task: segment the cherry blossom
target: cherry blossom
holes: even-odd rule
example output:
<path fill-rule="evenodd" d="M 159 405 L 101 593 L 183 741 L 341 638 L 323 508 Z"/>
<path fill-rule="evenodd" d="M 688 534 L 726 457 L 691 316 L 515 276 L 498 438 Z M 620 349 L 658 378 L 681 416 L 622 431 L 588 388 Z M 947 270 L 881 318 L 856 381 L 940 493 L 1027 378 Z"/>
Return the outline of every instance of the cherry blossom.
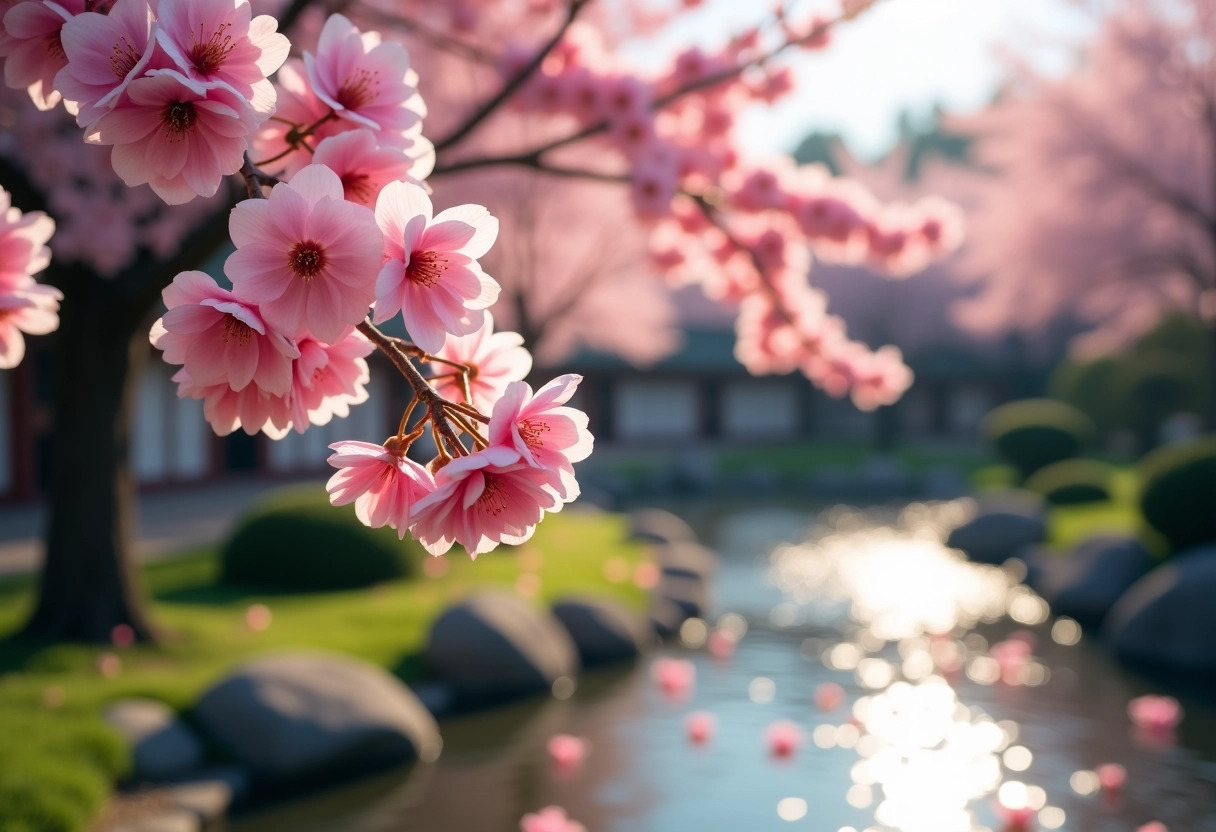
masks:
<path fill-rule="evenodd" d="M 53 109 L 62 99 L 62 95 L 55 87 L 55 75 L 66 65 L 67 59 L 60 36 L 64 24 L 74 16 L 85 12 L 85 0 L 64 0 L 63 4 L 48 0 L 28 0 L 10 5 L 3 17 L 3 35 L 0 39 L 0 55 L 5 58 L 4 72 L 6 85 L 14 89 L 26 89 L 33 103 L 41 110 Z"/>
<path fill-rule="evenodd" d="M 91 127 L 87 139 L 93 143 L 113 146 L 111 159 L 114 169 L 129 187 L 147 183 L 166 202 L 172 205 L 215 194 L 223 178 L 240 170 L 248 138 L 261 119 L 246 100 L 227 86 L 205 86 L 173 70 L 153 70 L 151 75 L 129 81 L 124 101 L 102 116 Z"/>
<path fill-rule="evenodd" d="M 499 285 L 482 271 L 476 260 L 489 250 L 497 236 L 498 222 L 482 206 L 466 205 L 449 208 L 432 217 L 432 203 L 423 188 L 404 182 L 393 182 L 384 187 L 377 200 L 375 216 L 384 237 L 384 251 L 388 258 L 378 276 L 375 287 L 376 307 L 374 321 L 380 324 L 401 311 L 412 340 L 428 353 L 441 349 L 447 334 L 466 335 L 481 327 L 485 311 L 499 295 Z"/>
<path fill-rule="evenodd" d="M 143 75 L 154 53 L 153 31 L 155 16 L 147 0 L 117 0 L 106 15 L 90 11 L 72 18 L 63 26 L 60 36 L 67 63 L 55 77 L 55 87 L 78 108 L 77 121 L 81 127 L 90 127 L 106 112 L 115 106 L 131 81 Z"/>
<path fill-rule="evenodd" d="M 390 182 L 401 181 L 419 185 L 429 172 L 434 160 L 434 150 L 426 140 L 419 138 L 409 153 L 399 148 L 383 148 L 378 145 L 375 135 L 371 130 L 363 128 L 348 131 L 326 138 L 318 143 L 313 158 L 314 163 L 324 165 L 334 171 L 341 179 L 346 200 L 374 208 L 381 190 Z"/>
<path fill-rule="evenodd" d="M 290 396 L 272 396 L 251 383 L 239 391 L 233 390 L 227 382 L 209 385 L 196 384 L 183 367 L 171 377 L 178 385 L 178 397 L 203 400 L 204 417 L 218 436 L 226 436 L 239 429 L 250 435 L 262 432 L 272 439 L 283 438 L 291 428 Z"/>
<path fill-rule="evenodd" d="M 0 186 L 0 289 L 10 289 L 27 283 L 27 278 L 46 268 L 51 258 L 51 250 L 46 244 L 55 232 L 55 221 L 41 211 L 23 212 L 11 204 L 11 195 Z"/>
<path fill-rule="evenodd" d="M 552 492 L 549 473 L 530 465 L 513 449 L 498 444 L 449 461 L 435 474 L 435 490 L 414 505 L 414 535 L 432 555 L 444 554 L 455 542 L 463 546 L 471 558 L 492 550 L 502 543 L 517 545 L 529 539 L 546 511 L 558 511 L 562 503 Z"/>
<path fill-rule="evenodd" d="M 398 43 L 382 42 L 379 33 L 361 31 L 341 14 L 330 15 L 321 33 L 316 54 L 305 53 L 304 61 L 308 79 L 318 98 L 327 104 L 338 117 L 377 131 L 377 138 L 386 145 L 399 142 L 417 128 L 425 114 L 425 108 L 416 90 L 417 74 L 410 68 L 408 52 Z"/>
<path fill-rule="evenodd" d="M 442 347 L 433 354 L 439 358 L 469 367 L 469 385 L 472 401 L 466 400 L 459 378 L 451 375 L 450 367 L 440 364 L 432 364 L 433 373 L 449 377 L 436 377 L 432 383 L 437 391 L 447 399 L 470 404 L 482 412 L 490 411 L 511 382 L 525 380 L 532 367 L 532 356 L 524 346 L 522 336 L 515 332 L 494 332 L 494 316 L 487 310 L 481 327 L 466 336 L 448 334 Z"/>
<path fill-rule="evenodd" d="M 352 330 L 335 344 L 330 345 L 311 337 L 301 338 L 297 343 L 299 357 L 293 362 L 291 404 L 293 426 L 297 432 L 303 433 L 309 425 L 327 425 L 333 416 L 344 418 L 348 415 L 350 406 L 360 404 L 367 400 L 368 394 L 365 386 L 371 378 L 365 358 L 374 350 L 374 346 L 361 334 Z"/>
<path fill-rule="evenodd" d="M 247 0 L 219 3 L 208 0 L 158 0 L 156 39 L 180 72 L 190 79 L 211 85 L 226 84 L 247 100 L 256 113 L 268 115 L 274 111 L 275 97 L 273 86 L 268 79 L 286 60 L 290 47 L 288 39 L 277 31 L 277 21 L 269 15 L 252 16 L 251 7 Z"/>
<path fill-rule="evenodd" d="M 162 351 L 165 362 L 183 366 L 195 385 L 206 386 L 225 384 L 238 393 L 251 383 L 268 395 L 283 396 L 290 390 L 292 381 L 292 360 L 301 357 L 298 347 L 281 333 L 267 326 L 254 306 L 243 302 L 231 292 L 220 288 L 211 277 L 201 271 L 181 272 L 161 294 L 168 312 L 153 325 L 150 337 L 152 344 Z"/>
<path fill-rule="evenodd" d="M 335 453 L 328 458 L 329 464 L 340 470 L 328 480 L 327 487 L 332 505 L 354 504 L 359 520 L 370 527 L 388 526 L 398 531 L 399 538 L 403 538 L 413 519 L 419 503 L 434 489 L 434 482 L 425 468 L 404 455 L 403 444 L 394 438 L 382 445 L 356 441 L 341 441 L 329 446 Z"/>
<path fill-rule="evenodd" d="M 275 187 L 267 200 L 253 199 L 240 202 L 231 212 L 230 233 L 237 250 L 226 259 L 225 272 L 240 295 L 258 304 L 263 317 L 272 325 L 296 337 L 309 333 L 330 344 L 341 339 L 349 328 L 363 320 L 374 297 L 375 276 L 380 266 L 382 243 L 372 212 L 367 207 L 344 201 L 341 181 L 333 171 L 321 165 L 310 165 L 295 175 L 289 183 Z"/>
<path fill-rule="evenodd" d="M 558 377 L 533 394 L 531 387 L 521 380 L 509 383 L 494 407 L 488 430 L 489 442 L 513 448 L 527 464 L 549 473 L 548 486 L 566 503 L 576 498 L 579 492 L 572 463 L 585 459 L 592 451 L 593 439 L 587 428 L 588 417 L 581 411 L 565 406 L 583 378 L 573 374 Z"/>
<path fill-rule="evenodd" d="M 25 354 L 24 334 L 35 335 L 44 335 L 56 330 L 59 322 L 57 312 L 63 296 L 60 291 L 52 287 L 35 283 L 31 278 L 26 284 L 0 293 L 0 369 L 9 369 L 18 365 Z"/>

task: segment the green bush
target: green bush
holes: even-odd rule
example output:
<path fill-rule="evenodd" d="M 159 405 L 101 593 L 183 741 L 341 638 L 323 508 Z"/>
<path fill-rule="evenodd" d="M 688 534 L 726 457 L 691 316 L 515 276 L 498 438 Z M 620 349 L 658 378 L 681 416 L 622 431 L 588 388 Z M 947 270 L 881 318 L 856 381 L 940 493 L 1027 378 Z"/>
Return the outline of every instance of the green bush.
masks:
<path fill-rule="evenodd" d="M 1146 521 L 1166 538 L 1174 551 L 1216 541 L 1216 436 L 1209 436 L 1194 441 L 1165 446 L 1146 456 L 1140 463 L 1142 489 L 1140 498 L 1141 510 Z"/>
<path fill-rule="evenodd" d="M 1000 455 L 1015 467 L 1023 480 L 1047 465 L 1074 457 L 1092 438 L 1095 429 L 1092 421 L 1077 409 L 1064 403 L 1045 399 L 1029 399 L 1010 403 L 994 409 L 985 418 L 981 428 L 984 436 L 993 444 Z"/>
<path fill-rule="evenodd" d="M 278 490 L 259 503 L 242 520 L 222 550 L 221 581 L 226 584 L 249 585 L 274 590 L 316 591 L 359 588 L 413 574 L 422 554 L 421 547 L 408 536 L 400 541 L 396 532 L 386 527 L 371 529 L 358 522 L 352 506 L 333 507 L 324 488 L 318 484 Z"/>
<path fill-rule="evenodd" d="M 1071 505 L 1107 501 L 1111 499 L 1115 471 L 1112 466 L 1094 460 L 1080 459 L 1068 459 L 1045 466 L 1037 471 L 1027 479 L 1024 487 L 1041 495 L 1052 505 Z"/>
<path fill-rule="evenodd" d="M 1093 421 L 1099 434 L 1105 437 L 1113 430 L 1124 426 L 1117 398 L 1119 362 L 1112 357 L 1105 357 L 1084 363 L 1078 363 L 1072 360 L 1065 360 L 1054 370 L 1048 383 L 1051 397 L 1077 408 Z"/>
<path fill-rule="evenodd" d="M 1169 417 L 1179 413 L 1202 413 L 1207 405 L 1207 379 L 1199 362 L 1169 351 L 1155 350 L 1131 354 L 1121 362 L 1118 384 L 1118 410 L 1124 422 L 1136 434 L 1143 452 L 1159 444 L 1163 425 Z"/>

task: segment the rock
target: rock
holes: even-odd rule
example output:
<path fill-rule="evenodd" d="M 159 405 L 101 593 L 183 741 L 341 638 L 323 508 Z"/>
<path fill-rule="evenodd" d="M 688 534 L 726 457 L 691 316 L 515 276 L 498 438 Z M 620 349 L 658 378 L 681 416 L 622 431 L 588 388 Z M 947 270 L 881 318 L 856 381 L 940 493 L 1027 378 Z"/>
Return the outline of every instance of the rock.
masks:
<path fill-rule="evenodd" d="M 1008 513 L 1041 520 L 1045 520 L 1047 505 L 1042 496 L 1029 490 L 1016 488 L 995 488 L 983 492 L 977 496 L 976 501 L 980 514 L 995 513 Z"/>
<path fill-rule="evenodd" d="M 405 685 L 380 668 L 345 656 L 310 653 L 287 653 L 267 656 L 246 663 L 206 691 L 195 707 L 196 720 L 208 736 L 239 763 L 248 766 L 256 778 L 281 782 L 335 777 L 421 758 L 434 759 L 441 743 L 434 719 Z"/>
<path fill-rule="evenodd" d="M 952 500 L 963 496 L 969 491 L 966 479 L 960 471 L 955 467 L 947 465 L 939 465 L 931 468 L 924 473 L 921 482 L 922 495 L 927 499 L 940 500 Z"/>
<path fill-rule="evenodd" d="M 175 808 L 193 813 L 204 827 L 223 817 L 233 800 L 233 790 L 226 781 L 215 779 L 213 780 L 202 780 L 180 784 L 171 788 L 169 794 Z"/>
<path fill-rule="evenodd" d="M 677 635 L 682 624 L 690 617 L 686 612 L 684 607 L 672 600 L 658 596 L 655 597 L 649 615 L 651 625 L 658 637 L 663 640 L 669 640 Z"/>
<path fill-rule="evenodd" d="M 653 633 L 642 618 L 624 606 L 607 600 L 586 598 L 564 598 L 553 603 L 552 612 L 570 636 L 576 647 L 582 666 L 593 666 L 631 660 L 650 647 L 653 640 Z"/>
<path fill-rule="evenodd" d="M 1032 516 L 1009 507 L 1003 510 L 990 510 L 951 531 L 946 541 L 947 546 L 962 550 L 971 561 L 999 565 L 1009 558 L 1019 554 L 1023 548 L 1043 541 L 1046 536 L 1046 526 L 1041 516 Z"/>
<path fill-rule="evenodd" d="M 629 538 L 656 543 L 696 542 L 696 535 L 687 523 L 675 515 L 659 509 L 639 509 L 630 514 Z"/>
<path fill-rule="evenodd" d="M 1069 553 L 1049 560 L 1047 555 L 1038 557 L 1045 571 L 1038 580 L 1039 592 L 1057 614 L 1070 616 L 1084 625 L 1092 627 L 1099 625 L 1124 592 L 1154 567 L 1155 560 L 1139 541 L 1131 537 L 1115 535 L 1102 535 L 1085 539 Z"/>
<path fill-rule="evenodd" d="M 203 764 L 205 753 L 204 746 L 191 728 L 185 724 L 171 708 L 155 700 L 134 698 L 115 701 L 105 709 L 104 720 L 127 740 L 131 748 L 133 762 L 132 779 L 138 781 L 161 781 L 171 779 L 193 771 Z"/>
<path fill-rule="evenodd" d="M 718 565 L 717 558 L 713 551 L 695 542 L 676 542 L 657 547 L 657 559 L 662 573 L 666 575 L 697 578 L 707 581 L 713 577 Z"/>
<path fill-rule="evenodd" d="M 691 576 L 664 574 L 656 590 L 656 594 L 659 598 L 672 602 L 682 610 L 684 617 L 705 617 L 710 606 L 709 584 L 704 579 Z"/>
<path fill-rule="evenodd" d="M 578 668 L 578 654 L 569 635 L 553 615 L 529 605 L 515 595 L 502 592 L 483 592 L 446 610 L 434 623 L 424 649 L 424 658 L 439 679 L 451 685 L 458 703 L 463 706 L 506 700 L 536 693 L 548 692 L 557 678 L 574 675 Z"/>
<path fill-rule="evenodd" d="M 450 685 L 441 681 L 428 680 L 415 683 L 410 687 L 418 698 L 431 714 L 437 718 L 450 714 L 455 708 L 455 693 Z"/>
<path fill-rule="evenodd" d="M 1108 613 L 1102 633 L 1121 659 L 1136 665 L 1194 675 L 1216 676 L 1216 588 L 1216 545 L 1210 544 L 1182 552 L 1151 571 L 1128 589 Z"/>
<path fill-rule="evenodd" d="M 169 809 L 159 811 L 146 817 L 123 822 L 112 828 L 111 832 L 199 832 L 202 826 L 198 817 L 190 811 L 181 809 Z"/>

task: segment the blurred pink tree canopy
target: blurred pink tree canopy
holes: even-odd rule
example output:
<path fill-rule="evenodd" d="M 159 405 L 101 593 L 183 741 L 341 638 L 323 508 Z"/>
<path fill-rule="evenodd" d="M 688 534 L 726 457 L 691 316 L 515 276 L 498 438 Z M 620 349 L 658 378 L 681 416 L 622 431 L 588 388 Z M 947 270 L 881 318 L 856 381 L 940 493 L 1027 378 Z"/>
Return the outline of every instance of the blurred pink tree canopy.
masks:
<path fill-rule="evenodd" d="M 959 322 L 977 330 L 1038 329 L 1058 315 L 1073 315 L 1090 328 L 1075 344 L 1082 354 L 1103 352 L 1147 330 L 1167 308 L 1201 312 L 1216 328 L 1216 2 L 1196 0 L 1162 3 L 1149 0 L 1121 0 L 1086 50 L 1079 70 L 1061 79 L 1044 79 L 1024 70 L 987 112 L 955 124 L 979 136 L 977 161 L 995 171 L 980 202 L 969 216 L 969 242 L 960 271 L 981 283 L 981 292 L 954 307 Z"/>

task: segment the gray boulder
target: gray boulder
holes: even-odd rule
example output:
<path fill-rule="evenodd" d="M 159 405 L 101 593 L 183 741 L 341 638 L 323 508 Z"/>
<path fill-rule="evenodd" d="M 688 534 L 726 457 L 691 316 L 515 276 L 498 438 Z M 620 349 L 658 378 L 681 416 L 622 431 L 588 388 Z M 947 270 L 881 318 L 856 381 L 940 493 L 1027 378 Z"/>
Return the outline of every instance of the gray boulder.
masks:
<path fill-rule="evenodd" d="M 631 660 L 650 648 L 654 633 L 647 626 L 645 620 L 624 606 L 607 600 L 580 597 L 559 599 L 552 604 L 552 613 L 566 630 L 576 647 L 582 666 L 592 666 Z"/>
<path fill-rule="evenodd" d="M 1100 535 L 1083 540 L 1069 554 L 1050 558 L 1041 554 L 1038 559 L 1043 570 L 1037 581 L 1039 592 L 1057 614 L 1070 616 L 1086 626 L 1098 626 L 1125 591 L 1154 567 L 1155 560 L 1139 541 L 1132 537 L 1117 535 Z"/>
<path fill-rule="evenodd" d="M 655 543 L 696 542 L 696 534 L 684 520 L 669 512 L 658 509 L 649 508 L 631 512 L 630 517 L 629 538 Z"/>
<path fill-rule="evenodd" d="M 555 617 L 526 603 L 515 595 L 501 592 L 483 592 L 447 609 L 433 624 L 424 651 L 425 661 L 440 679 L 450 685 L 459 704 L 464 706 L 504 700 L 549 691 L 557 678 L 574 675 L 578 668 L 578 653 L 570 637 Z"/>
<path fill-rule="evenodd" d="M 1109 612 L 1104 625 L 1103 634 L 1120 658 L 1135 665 L 1196 675 L 1216 676 L 1216 545 L 1210 544 L 1181 552 L 1134 583 Z"/>
<path fill-rule="evenodd" d="M 656 590 L 657 597 L 674 604 L 683 612 L 684 617 L 705 617 L 710 607 L 710 595 L 708 582 L 702 578 L 684 575 L 664 574 Z"/>
<path fill-rule="evenodd" d="M 246 663 L 205 692 L 193 711 L 199 726 L 219 746 L 260 779 L 280 782 L 329 778 L 418 759 L 434 759 L 441 745 L 435 720 L 405 685 L 378 667 L 344 656 L 309 653 L 291 653 L 266 656 Z"/>
<path fill-rule="evenodd" d="M 665 575 L 696 578 L 707 581 L 713 577 L 718 565 L 718 560 L 713 551 L 695 542 L 676 542 L 657 547 L 657 558 L 661 571 Z"/>
<path fill-rule="evenodd" d="M 132 779 L 138 781 L 163 781 L 179 777 L 196 769 L 203 764 L 205 753 L 204 746 L 192 729 L 183 722 L 173 710 L 163 703 L 155 700 L 134 698 L 115 701 L 106 708 L 103 716 L 106 722 L 127 741 L 131 749 L 133 762 Z"/>
<path fill-rule="evenodd" d="M 660 596 L 655 596 L 649 613 L 650 623 L 656 635 L 663 640 L 673 639 L 678 633 L 681 625 L 690 617 L 684 607 L 674 601 Z"/>
<path fill-rule="evenodd" d="M 1046 526 L 1042 516 L 1015 510 L 1012 506 L 1003 509 L 994 509 L 983 513 L 951 531 L 946 541 L 947 546 L 963 551 L 970 560 L 981 563 L 999 565 L 1011 557 L 1018 555 L 1023 548 L 1043 541 L 1046 536 Z"/>

